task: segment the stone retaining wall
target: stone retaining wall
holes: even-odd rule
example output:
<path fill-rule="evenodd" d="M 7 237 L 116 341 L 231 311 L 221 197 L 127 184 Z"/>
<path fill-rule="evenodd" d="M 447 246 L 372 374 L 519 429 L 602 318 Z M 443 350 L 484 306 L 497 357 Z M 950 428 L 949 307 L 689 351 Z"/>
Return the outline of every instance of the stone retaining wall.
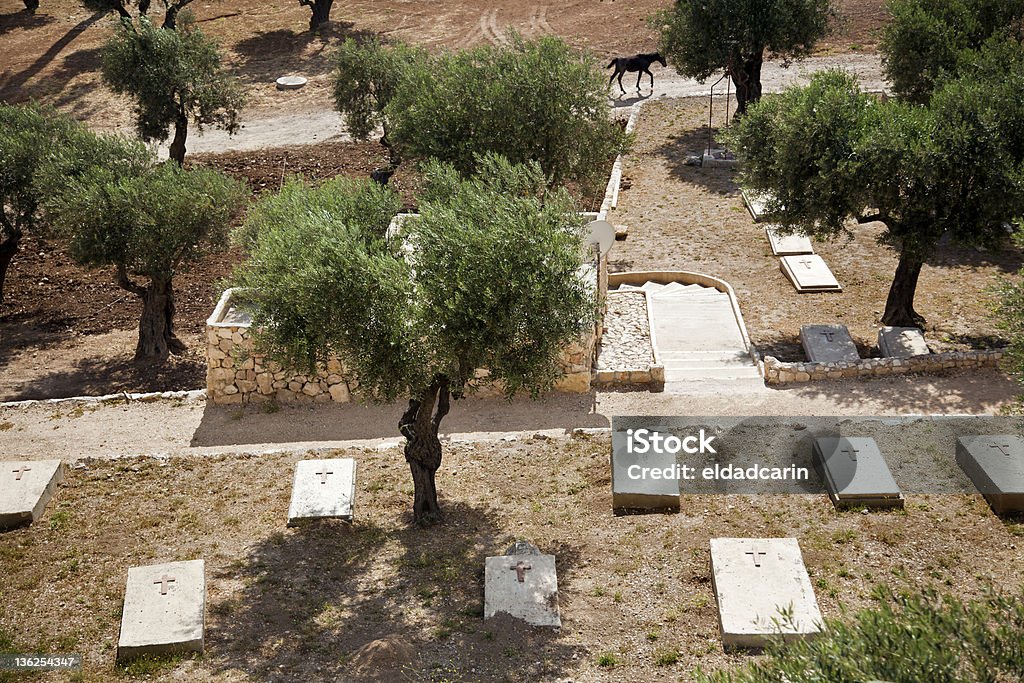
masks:
<path fill-rule="evenodd" d="M 983 351 L 952 352 L 915 356 L 908 358 L 873 358 L 847 362 L 818 363 L 806 362 L 783 362 L 771 356 L 766 356 L 763 361 L 763 373 L 767 384 L 780 384 L 823 380 L 897 375 L 911 373 L 944 371 L 949 369 L 997 367 L 1004 355 L 1005 349 Z"/>

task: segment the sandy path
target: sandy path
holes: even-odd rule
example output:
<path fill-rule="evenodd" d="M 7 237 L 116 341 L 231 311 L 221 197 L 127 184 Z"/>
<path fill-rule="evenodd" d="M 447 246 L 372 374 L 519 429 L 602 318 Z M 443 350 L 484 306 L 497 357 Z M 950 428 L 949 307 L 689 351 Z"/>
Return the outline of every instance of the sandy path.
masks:
<path fill-rule="evenodd" d="M 243 114 L 241 131 L 230 137 L 223 130 L 209 129 L 201 133 L 190 131 L 187 147 L 188 153 L 239 151 L 249 151 L 266 148 L 310 144 L 327 140 L 348 140 L 342 119 L 325 92 L 322 100 L 306 106 L 302 111 L 250 111 Z M 879 91 L 887 87 L 882 74 L 880 58 L 877 54 L 845 54 L 825 57 L 813 57 L 786 68 L 776 61 L 765 63 L 762 75 L 764 92 L 778 92 L 791 85 L 807 83 L 813 73 L 829 68 L 842 68 L 857 74 L 866 90 Z M 671 68 L 660 69 L 656 64 L 653 98 L 702 96 L 708 94 L 711 82 L 702 84 L 679 75 Z M 627 94 L 619 97 L 616 83 L 609 91 L 615 98 L 609 100 L 614 108 L 627 107 L 652 96 L 645 77 L 640 98 L 636 94 L 634 77 L 627 75 L 622 79 Z M 166 157 L 168 148 L 164 144 L 160 148 L 161 156 Z M 723 81 L 715 91 L 724 94 L 725 86 Z M 132 129 L 125 128 L 120 131 L 131 135 Z"/>
<path fill-rule="evenodd" d="M 0 460 L 21 457 L 59 457 L 64 458 L 257 452 L 279 449 L 291 450 L 343 445 L 392 443 L 398 441 L 395 427 L 403 406 L 321 405 L 314 407 L 286 406 L 273 413 L 263 413 L 258 406 L 243 410 L 215 407 L 200 400 L 96 405 L 42 403 L 0 408 Z M 676 395 L 633 392 L 578 395 L 557 394 L 540 403 L 522 399 L 510 404 L 498 399 L 470 399 L 457 403 L 443 425 L 446 434 L 454 439 L 493 438 L 512 432 L 563 434 L 574 428 L 607 427 L 612 415 L 886 415 L 909 414 L 988 414 L 1011 402 L 1020 387 L 1001 373 L 989 370 L 934 377 L 908 377 L 819 383 L 763 391 L 749 395 Z"/>

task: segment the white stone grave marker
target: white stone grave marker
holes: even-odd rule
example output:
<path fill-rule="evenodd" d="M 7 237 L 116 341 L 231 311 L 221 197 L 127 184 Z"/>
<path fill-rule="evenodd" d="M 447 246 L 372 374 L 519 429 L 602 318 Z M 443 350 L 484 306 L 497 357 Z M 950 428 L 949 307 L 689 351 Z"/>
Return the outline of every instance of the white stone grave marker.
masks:
<path fill-rule="evenodd" d="M 558 602 L 558 591 L 555 561 L 555 556 L 542 554 L 536 547 L 524 542 L 517 542 L 510 547 L 503 556 L 487 557 L 485 563 L 485 597 L 484 618 L 487 619 L 504 612 L 535 626 L 561 626 Z"/>
<path fill-rule="evenodd" d="M 770 226 L 765 228 L 765 232 L 770 244 L 774 256 L 788 256 L 793 255 L 814 254 L 813 246 L 810 239 L 806 235 L 801 233 L 787 234 L 780 233 L 774 228 Z"/>
<path fill-rule="evenodd" d="M 837 508 L 855 506 L 859 507 L 900 508 L 904 507 L 905 500 L 873 437 L 824 437 L 815 439 L 813 446 L 814 463 L 824 480 L 831 499 Z"/>
<path fill-rule="evenodd" d="M 860 360 L 857 348 L 845 326 L 836 324 L 830 325 L 806 325 L 801 327 L 800 336 L 802 346 L 809 361 L 817 363 L 822 362 L 851 362 Z"/>
<path fill-rule="evenodd" d="M 654 452 L 642 454 L 628 452 L 626 431 L 613 431 L 611 463 L 612 469 L 612 497 L 613 509 L 617 511 L 678 511 L 680 502 L 680 481 L 676 478 L 667 478 L 663 476 L 667 471 L 675 472 L 676 456 L 670 453 Z"/>
<path fill-rule="evenodd" d="M 351 458 L 311 460 L 299 461 L 296 465 L 291 499 L 288 516 L 288 526 L 293 526 L 303 520 L 326 518 L 338 518 L 348 521 L 352 521 L 355 492 L 355 460 Z"/>
<path fill-rule="evenodd" d="M 801 255 L 785 256 L 780 258 L 780 268 L 798 291 L 802 293 L 809 292 L 842 291 L 842 288 L 828 266 L 820 256 L 813 254 L 805 254 Z"/>
<path fill-rule="evenodd" d="M 755 191 L 743 189 L 741 192 L 744 203 L 755 222 L 761 222 L 767 218 L 767 203 L 772 196 Z"/>
<path fill-rule="evenodd" d="M 878 347 L 884 357 L 907 358 L 920 355 L 926 355 L 930 353 L 923 334 L 919 328 L 905 327 L 882 327 L 878 332 Z"/>
<path fill-rule="evenodd" d="M 60 460 L 47 460 L 43 461 L 0 461 L 0 529 L 8 529 L 35 522 L 42 514 L 46 506 L 65 476 L 64 466 Z"/>
<path fill-rule="evenodd" d="M 1024 511 L 1024 439 L 1015 435 L 969 436 L 957 438 L 956 460 L 997 514 Z"/>
<path fill-rule="evenodd" d="M 822 619 L 810 580 L 805 568 L 797 538 L 715 538 L 710 540 L 712 581 L 717 600 L 723 645 L 726 649 L 743 648 L 763 648 L 771 636 L 780 634 L 788 641 L 820 633 Z M 789 619 L 782 617 L 782 611 L 792 612 Z"/>
<path fill-rule="evenodd" d="M 202 559 L 129 568 L 116 658 L 122 663 L 141 656 L 158 656 L 194 652 L 202 653 L 204 648 L 205 620 L 205 563 Z"/>

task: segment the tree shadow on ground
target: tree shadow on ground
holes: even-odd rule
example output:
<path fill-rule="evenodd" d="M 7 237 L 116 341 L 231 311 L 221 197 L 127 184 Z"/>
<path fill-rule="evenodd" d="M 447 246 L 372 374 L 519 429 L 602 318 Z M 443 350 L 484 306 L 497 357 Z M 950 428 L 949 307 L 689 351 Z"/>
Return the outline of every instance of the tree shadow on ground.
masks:
<path fill-rule="evenodd" d="M 28 311 L 7 315 L 0 315 L 0 368 L 5 367 L 14 356 L 27 349 L 42 350 L 58 346 L 71 336 L 69 329 L 75 324 L 75 318 L 64 316 L 39 321 L 35 312 Z"/>
<path fill-rule="evenodd" d="M 358 519 L 353 525 L 324 520 L 274 534 L 254 546 L 247 558 L 210 577 L 214 581 L 234 581 L 243 584 L 230 598 L 211 604 L 207 661 L 221 673 L 240 670 L 263 681 L 354 681 L 437 680 L 437 674 L 454 675 L 453 680 L 505 680 L 510 671 L 527 674 L 523 680 L 563 670 L 570 662 L 575 649 L 550 629 L 532 628 L 522 622 L 483 621 L 483 569 L 486 556 L 502 554 L 511 538 L 493 511 L 464 503 L 441 500 L 445 518 L 434 525 L 389 527 Z M 579 551 L 565 544 L 557 548 L 542 548 L 542 552 L 556 554 L 559 571 L 568 576 L 579 561 Z"/>
<path fill-rule="evenodd" d="M 308 31 L 299 32 L 289 29 L 277 29 L 257 34 L 233 44 L 232 49 L 241 59 L 236 71 L 244 82 L 271 82 L 281 76 L 294 73 L 306 76 L 319 76 L 329 72 L 334 68 L 330 56 L 335 46 L 349 37 L 360 42 L 375 35 L 371 32 L 355 30 L 353 22 L 333 21 L 315 33 Z M 310 46 L 315 46 L 311 53 Z"/>
<path fill-rule="evenodd" d="M 700 156 L 708 146 L 708 129 L 705 125 L 698 129 L 685 131 L 678 135 L 671 136 L 669 140 L 656 149 L 656 153 L 667 162 L 671 178 L 684 183 L 701 186 L 715 193 L 728 196 L 740 194 L 740 187 L 736 180 L 736 167 L 704 167 L 687 164 L 688 157 Z M 719 127 L 713 127 L 711 131 L 712 145 L 717 147 L 720 131 Z"/>
<path fill-rule="evenodd" d="M 36 29 L 54 22 L 56 18 L 48 14 L 33 13 L 26 10 L 5 14 L 0 14 L 0 36 L 17 29 L 22 29 L 29 30 Z"/>
<path fill-rule="evenodd" d="M 25 83 L 38 74 L 52 62 L 71 42 L 104 16 L 105 12 L 97 12 L 78 23 L 52 45 L 37 59 L 30 66 L 18 73 L 8 75 L 5 70 L 4 78 L 0 83 L 0 100 L 20 101 L 36 94 L 24 91 Z M 49 92 L 55 92 L 49 78 L 46 83 L 42 85 Z M 64 76 L 69 80 L 74 74 L 68 75 L 72 71 L 67 71 Z M 84 62 L 89 63 L 90 58 L 87 54 Z M 95 50 L 86 50 L 88 54 Z M 73 66 L 77 62 L 72 60 Z"/>
<path fill-rule="evenodd" d="M 88 395 L 104 395 L 113 393 L 193 390 L 202 386 L 205 380 L 206 366 L 205 359 L 193 354 L 168 359 L 165 363 L 155 364 L 150 361 L 135 361 L 130 354 L 119 356 L 95 356 L 79 360 L 69 369 L 46 374 L 25 384 L 6 399 L 11 401 L 54 398 Z"/>
<path fill-rule="evenodd" d="M 772 391 L 788 393 L 798 398 L 809 399 L 823 398 L 841 407 L 841 411 L 849 410 L 855 413 L 862 410 L 861 406 L 866 402 L 877 404 L 879 413 L 895 413 L 931 414 L 958 413 L 979 414 L 989 411 L 994 404 L 1011 403 L 1021 392 L 1020 384 L 995 369 L 972 369 L 947 374 L 925 375 L 917 374 L 844 381 L 821 381 L 771 387 Z"/>
<path fill-rule="evenodd" d="M 407 406 L 401 402 L 383 405 L 353 403 L 301 404 L 274 406 L 268 410 L 267 404 L 217 406 L 207 401 L 201 422 L 190 440 L 192 447 L 269 443 L 314 442 L 401 437 L 396 425 Z M 510 403 L 503 398 L 470 397 L 454 402 L 451 411 L 442 423 L 441 436 L 457 433 L 519 431 L 558 429 L 569 431 L 577 427 L 608 427 L 608 418 L 594 411 L 595 394 L 552 393 L 537 402 L 523 396 Z M 316 416 L 315 423 L 307 418 L 311 412 Z"/>

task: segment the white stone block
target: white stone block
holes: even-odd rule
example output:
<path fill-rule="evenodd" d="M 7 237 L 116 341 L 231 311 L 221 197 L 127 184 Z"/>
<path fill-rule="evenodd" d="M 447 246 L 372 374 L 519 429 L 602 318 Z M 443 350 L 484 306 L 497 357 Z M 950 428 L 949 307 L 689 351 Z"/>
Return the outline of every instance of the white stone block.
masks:
<path fill-rule="evenodd" d="M 356 480 L 356 467 L 355 460 L 351 458 L 304 460 L 296 464 L 291 500 L 288 516 L 288 525 L 293 526 L 303 520 L 326 518 L 336 518 L 351 521 L 353 517 Z"/>
<path fill-rule="evenodd" d="M 560 627 L 555 556 L 532 552 L 535 548 L 526 551 L 486 558 L 485 567 L 485 599 L 484 618 L 488 619 L 500 613 L 506 613 L 532 625 Z M 520 547 L 529 544 L 515 544 Z"/>
<path fill-rule="evenodd" d="M 194 652 L 202 653 L 204 648 L 205 622 L 205 564 L 203 559 L 129 568 L 117 653 L 118 662 L 123 662 L 142 656 L 158 656 Z"/>
<path fill-rule="evenodd" d="M 0 461 L 0 529 L 12 528 L 32 523 L 40 517 L 65 475 L 64 466 L 60 460 L 46 460 L 44 461 Z"/>

